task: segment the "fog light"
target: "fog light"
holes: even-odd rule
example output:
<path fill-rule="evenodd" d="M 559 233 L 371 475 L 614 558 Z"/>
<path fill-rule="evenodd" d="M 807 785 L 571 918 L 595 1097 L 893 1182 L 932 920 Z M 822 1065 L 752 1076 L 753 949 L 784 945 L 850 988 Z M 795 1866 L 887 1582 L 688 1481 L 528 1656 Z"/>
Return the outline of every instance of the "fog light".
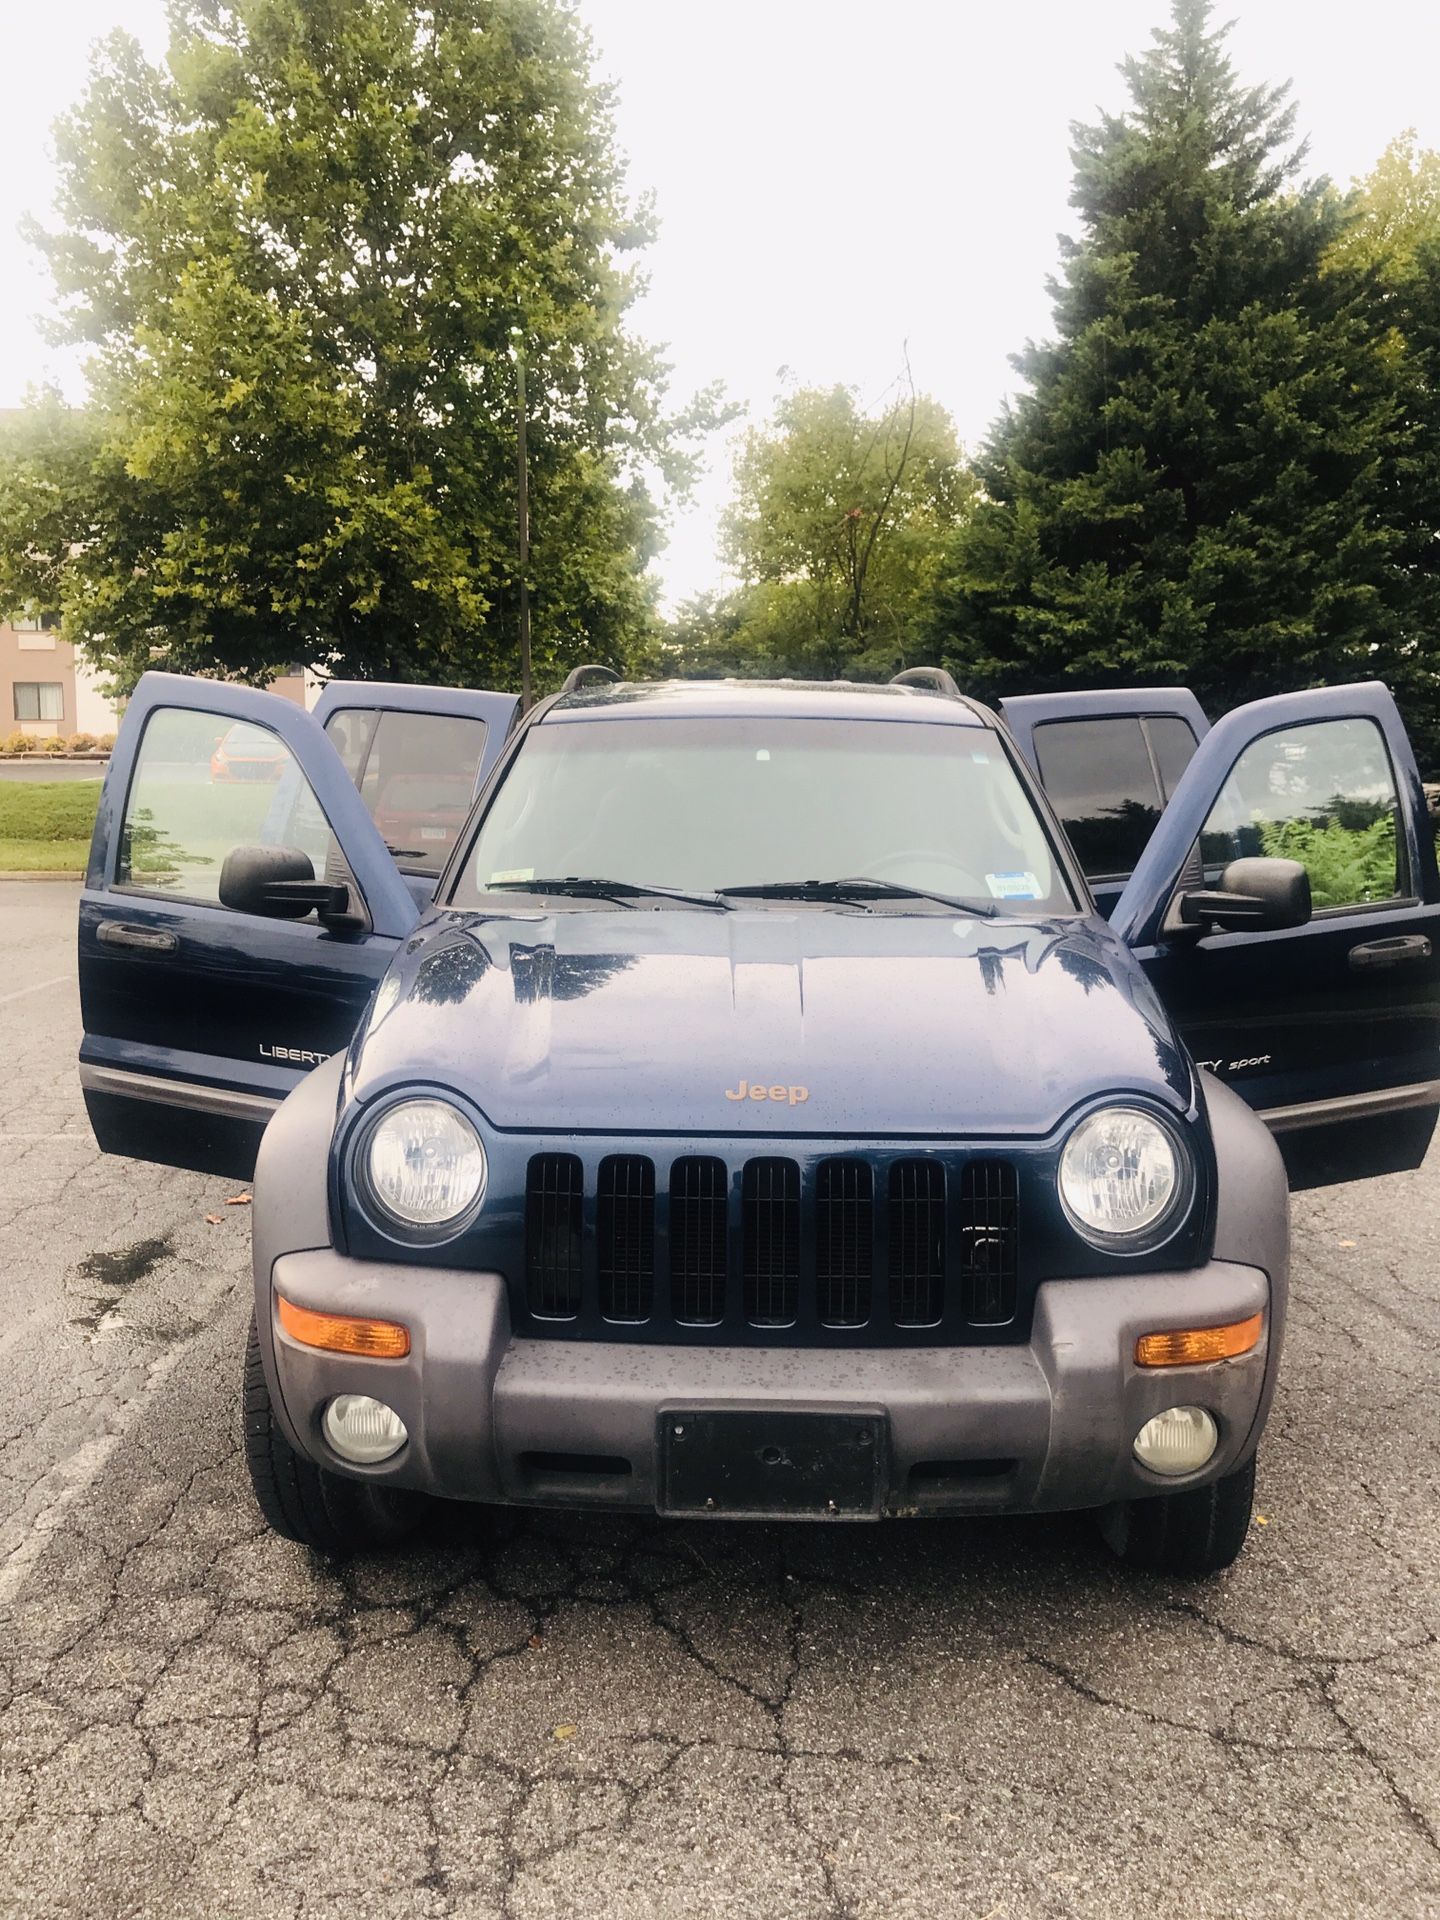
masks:
<path fill-rule="evenodd" d="M 401 1418 L 386 1404 L 367 1395 L 345 1394 L 332 1399 L 327 1406 L 322 1421 L 322 1429 L 327 1442 L 343 1459 L 358 1464 L 375 1464 L 390 1458 L 405 1444 L 409 1434 Z"/>
<path fill-rule="evenodd" d="M 1134 1443 L 1134 1455 L 1144 1465 L 1156 1473 L 1173 1476 L 1195 1472 L 1210 1460 L 1218 1443 L 1218 1429 L 1211 1414 L 1201 1407 L 1183 1406 L 1168 1409 L 1146 1422 L 1137 1433 Z"/>

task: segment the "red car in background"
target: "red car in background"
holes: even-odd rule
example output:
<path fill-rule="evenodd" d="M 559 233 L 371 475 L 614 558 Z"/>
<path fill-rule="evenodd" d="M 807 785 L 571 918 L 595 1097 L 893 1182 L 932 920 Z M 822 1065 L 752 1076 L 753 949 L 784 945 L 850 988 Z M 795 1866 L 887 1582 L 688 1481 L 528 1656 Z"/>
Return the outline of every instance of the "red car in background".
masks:
<path fill-rule="evenodd" d="M 403 859 L 422 859 L 426 868 L 438 872 L 454 843 L 468 813 L 473 793 L 472 780 L 465 775 L 417 774 L 404 773 L 389 778 L 373 808 L 374 821 L 393 854 Z"/>
<path fill-rule="evenodd" d="M 210 760 L 210 774 L 213 781 L 239 781 L 272 782 L 278 780 L 285 765 L 286 753 L 277 738 L 265 729 L 245 723 L 237 723 L 219 737 Z"/>

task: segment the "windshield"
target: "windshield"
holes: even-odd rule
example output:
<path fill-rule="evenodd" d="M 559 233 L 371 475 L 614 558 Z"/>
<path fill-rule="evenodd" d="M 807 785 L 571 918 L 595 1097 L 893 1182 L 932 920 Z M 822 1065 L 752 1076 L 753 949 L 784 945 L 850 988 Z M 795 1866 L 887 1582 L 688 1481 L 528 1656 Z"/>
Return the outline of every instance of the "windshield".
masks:
<path fill-rule="evenodd" d="M 824 718 L 677 717 L 542 722 L 529 732 L 482 821 L 451 895 L 451 905 L 474 905 L 491 888 L 513 889 L 541 879 L 595 879 L 703 891 L 797 881 L 863 877 L 1032 912 L 1071 910 L 1075 904 L 1053 856 L 1045 830 L 994 733 L 945 724 Z"/>

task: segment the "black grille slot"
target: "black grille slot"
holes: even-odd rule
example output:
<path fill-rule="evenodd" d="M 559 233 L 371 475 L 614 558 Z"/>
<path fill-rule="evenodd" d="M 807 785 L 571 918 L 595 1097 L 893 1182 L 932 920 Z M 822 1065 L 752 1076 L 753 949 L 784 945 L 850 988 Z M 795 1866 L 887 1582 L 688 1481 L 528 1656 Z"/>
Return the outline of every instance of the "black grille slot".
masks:
<path fill-rule="evenodd" d="M 727 1274 L 727 1168 L 720 1159 L 695 1157 L 676 1160 L 671 1169 L 669 1232 L 672 1310 L 676 1322 L 695 1325 L 716 1325 L 724 1318 Z"/>
<path fill-rule="evenodd" d="M 863 1326 L 870 1318 L 874 1236 L 872 1171 L 868 1163 L 830 1159 L 820 1163 L 816 1173 L 816 1211 L 817 1313 L 822 1324 L 835 1327 Z"/>
<path fill-rule="evenodd" d="M 743 1268 L 745 1313 L 752 1326 L 786 1326 L 796 1321 L 798 1306 L 800 1250 L 800 1175 L 797 1163 L 786 1159 L 759 1159 L 746 1162 L 742 1173 Z"/>
<path fill-rule="evenodd" d="M 965 1165 L 960 1182 L 961 1233 L 960 1242 L 966 1319 L 973 1325 L 998 1325 L 1013 1320 L 1016 1311 L 1018 1262 L 1018 1202 L 1016 1169 L 1005 1161 L 976 1161 Z"/>
<path fill-rule="evenodd" d="M 600 1310 L 607 1320 L 637 1322 L 650 1318 L 653 1303 L 654 1259 L 655 1172 L 652 1160 L 641 1155 L 608 1156 L 599 1167 L 596 1221 Z"/>
<path fill-rule="evenodd" d="M 940 1163 L 927 1160 L 895 1161 L 890 1170 L 888 1210 L 890 1306 L 895 1326 L 928 1326 L 937 1323 L 943 1314 L 945 1279 L 945 1171 Z"/>
<path fill-rule="evenodd" d="M 530 1159 L 527 1174 L 526 1213 L 526 1262 L 527 1296 L 531 1313 L 542 1318 L 574 1318 L 580 1310 L 581 1292 L 583 1174 L 579 1157 L 567 1154 L 541 1154 Z"/>

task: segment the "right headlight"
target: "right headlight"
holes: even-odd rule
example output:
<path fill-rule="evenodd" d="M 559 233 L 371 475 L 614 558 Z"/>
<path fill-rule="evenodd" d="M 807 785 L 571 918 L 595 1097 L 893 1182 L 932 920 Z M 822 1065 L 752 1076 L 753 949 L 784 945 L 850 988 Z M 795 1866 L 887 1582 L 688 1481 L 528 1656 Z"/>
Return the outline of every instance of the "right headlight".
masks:
<path fill-rule="evenodd" d="M 1083 1238 L 1099 1249 L 1123 1253 L 1145 1251 L 1168 1237 L 1188 1209 L 1195 1188 L 1191 1154 L 1178 1134 L 1154 1115 L 1137 1107 L 1113 1106 L 1091 1113 L 1074 1128 L 1063 1150 L 1058 1171 L 1058 1191 L 1064 1211 Z"/>
<path fill-rule="evenodd" d="M 483 1200 L 487 1171 L 485 1152 L 475 1129 L 466 1116 L 447 1101 L 437 1098 L 408 1099 L 388 1108 L 370 1128 L 364 1147 L 364 1167 L 369 1195 L 386 1221 L 413 1238 L 444 1237 L 455 1231 Z"/>

